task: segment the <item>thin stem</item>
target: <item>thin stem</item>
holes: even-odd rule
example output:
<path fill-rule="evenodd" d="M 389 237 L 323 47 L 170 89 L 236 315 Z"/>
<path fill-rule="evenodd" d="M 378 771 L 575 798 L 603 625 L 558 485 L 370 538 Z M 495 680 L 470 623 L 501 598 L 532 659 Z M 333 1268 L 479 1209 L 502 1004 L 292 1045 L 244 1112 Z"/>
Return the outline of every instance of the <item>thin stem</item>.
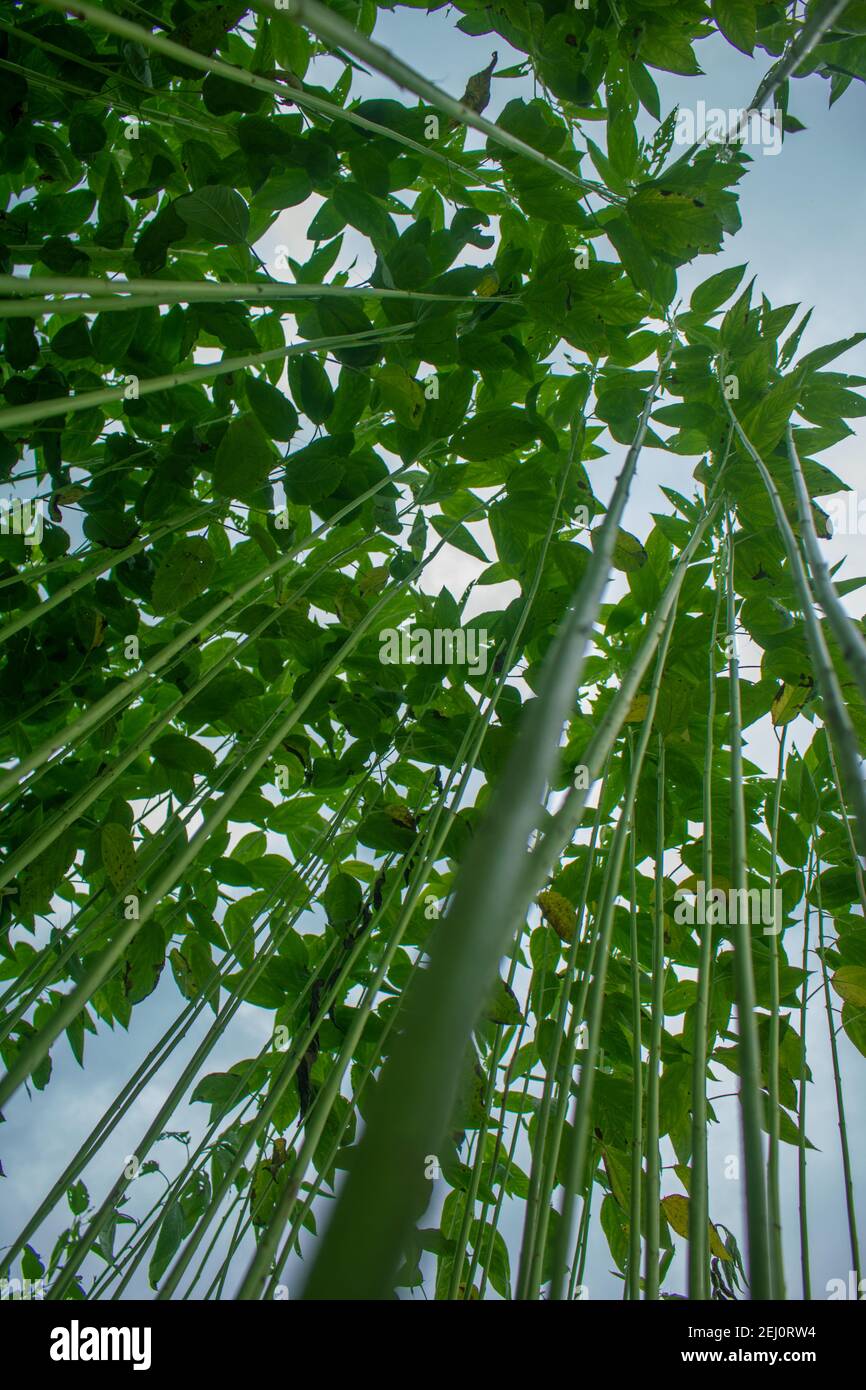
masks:
<path fill-rule="evenodd" d="M 401 323 L 389 330 L 377 329 L 339 337 L 314 339 L 240 357 L 227 358 L 197 366 L 187 370 L 135 381 L 134 387 L 127 383 L 70 396 L 37 401 L 0 411 L 0 431 L 98 407 L 117 418 L 123 415 L 128 391 L 134 390 L 135 399 L 188 384 L 194 384 L 300 353 L 345 346 L 354 343 L 384 342 L 396 340 L 414 325 Z"/>
<path fill-rule="evenodd" d="M 785 1299 L 784 1263 L 780 1191 L 780 991 L 779 933 L 783 927 L 775 916 L 779 824 L 782 786 L 784 773 L 787 726 L 783 724 L 779 741 L 777 774 L 774 794 L 771 830 L 770 900 L 773 905 L 774 918 L 770 928 L 765 927 L 765 934 L 769 935 L 770 965 L 770 1008 L 768 1058 L 768 1097 L 769 1111 L 768 1132 L 769 1138 L 767 1172 L 768 1209 L 770 1224 L 770 1257 L 774 1299 Z"/>
<path fill-rule="evenodd" d="M 834 586 L 818 541 L 811 504 L 809 499 L 792 428 L 789 423 L 787 434 L 787 444 L 793 479 L 801 536 L 817 596 L 840 647 L 844 659 L 854 675 L 862 696 L 866 701 L 866 643 L 862 632 L 846 610 Z"/>
<path fill-rule="evenodd" d="M 707 1139 L 707 1062 L 710 1045 L 709 1032 L 709 1013 L 713 956 L 713 925 L 705 922 L 700 930 L 700 952 L 695 1009 L 692 1087 L 692 1173 L 689 1209 L 689 1296 L 694 1301 L 710 1299 L 710 1289 L 708 1235 L 709 1217 L 709 1189 Z M 723 590 L 720 571 L 717 566 L 713 612 L 708 660 L 708 701 L 702 786 L 703 814 L 703 881 L 709 891 L 713 886 L 713 824 L 712 801 L 714 746 L 714 724 L 716 708 L 716 650 Z"/>
<path fill-rule="evenodd" d="M 736 922 L 734 965 L 739 1042 L 740 1076 L 739 1092 L 746 1177 L 746 1200 L 749 1283 L 753 1299 L 766 1300 L 773 1297 L 769 1258 L 769 1240 L 761 1120 L 761 1071 L 759 1041 L 755 1016 L 756 1005 L 747 878 L 748 866 L 742 758 L 742 722 L 737 648 L 734 576 L 734 541 L 730 511 L 727 517 L 727 631 L 729 654 L 729 693 L 731 804 L 731 876 L 740 906 Z"/>
<path fill-rule="evenodd" d="M 146 303 L 160 305 L 206 301 L 229 301 L 274 304 L 290 300 L 307 301 L 326 298 L 413 301 L 477 304 L 477 297 L 464 294 L 445 294 L 406 289 L 289 282 L 268 279 L 250 283 L 220 282 L 203 280 L 182 282 L 153 279 L 118 279 L 94 277 L 28 276 L 0 275 L 0 291 L 20 295 L 77 295 L 82 297 L 52 300 L 23 298 L 0 302 L 0 312 L 5 317 L 38 317 L 51 314 L 68 315 L 94 312 L 90 296 L 97 291 L 107 297 L 99 302 L 105 310 L 135 309 Z M 484 303 L 514 303 L 515 296 L 486 296 Z"/>
<path fill-rule="evenodd" d="M 800 1036 L 801 1062 L 798 1083 L 798 1203 L 802 1284 L 804 1302 L 811 1300 L 811 1279 L 808 1222 L 806 1123 L 807 1095 L 806 1035 L 808 1012 L 808 969 L 811 901 L 814 884 L 814 841 L 815 829 L 813 825 L 809 851 L 809 861 L 807 869 L 807 887 L 804 910 L 802 964 L 803 980 L 801 990 L 800 1013 Z"/>
<path fill-rule="evenodd" d="M 816 904 L 818 920 L 819 951 L 830 1045 L 844 1181 L 846 1210 L 852 1263 L 858 1290 L 862 1276 L 859 1241 L 854 1197 L 853 1178 L 836 1033 L 834 1022 L 824 930 L 821 881 L 821 862 L 819 854 L 817 858 L 815 883 L 817 898 Z"/>
<path fill-rule="evenodd" d="M 643 1087 L 641 977 L 638 940 L 637 903 L 636 847 L 637 833 L 634 811 L 632 809 L 629 862 L 630 890 L 630 934 L 632 1013 L 632 1139 L 629 1231 L 628 1286 L 628 1298 L 634 1300 L 640 1297 L 641 1239 L 641 1187 L 643 1175 L 642 1153 L 643 1137 Z M 629 731 L 629 750 L 633 756 L 631 731 Z"/>
<path fill-rule="evenodd" d="M 659 1260 L 661 1201 L 660 1178 L 661 1170 L 659 1105 L 660 1095 L 662 1039 L 664 1015 L 664 850 L 665 834 L 664 811 L 665 746 L 663 735 L 658 734 L 658 752 L 656 811 L 657 817 L 655 867 L 655 902 L 654 906 L 651 1032 L 648 1066 L 647 1101 L 647 1235 L 645 1277 L 645 1296 L 647 1300 L 659 1300 Z"/>

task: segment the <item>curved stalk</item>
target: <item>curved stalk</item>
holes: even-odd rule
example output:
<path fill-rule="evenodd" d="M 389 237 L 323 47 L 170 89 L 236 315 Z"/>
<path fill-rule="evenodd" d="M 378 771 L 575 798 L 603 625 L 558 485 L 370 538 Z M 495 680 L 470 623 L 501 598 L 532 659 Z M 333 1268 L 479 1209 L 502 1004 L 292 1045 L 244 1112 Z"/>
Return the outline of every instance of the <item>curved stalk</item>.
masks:
<path fill-rule="evenodd" d="M 843 658 L 851 670 L 862 694 L 866 701 L 866 641 L 861 630 L 846 610 L 834 586 L 818 541 L 811 504 L 807 491 L 792 427 L 789 423 L 787 433 L 787 446 L 791 467 L 801 535 L 816 594 L 840 647 Z"/>
<path fill-rule="evenodd" d="M 835 744 L 841 767 L 843 782 L 854 810 L 857 823 L 860 853 L 866 853 L 866 793 L 857 738 L 845 704 L 820 623 L 815 614 L 810 587 L 798 545 L 777 488 L 764 462 L 743 430 L 723 392 L 724 404 L 743 447 L 756 466 L 767 491 L 787 555 L 791 577 L 797 592 L 803 614 L 807 640 L 814 667 L 817 684 L 823 700 L 827 729 Z"/>

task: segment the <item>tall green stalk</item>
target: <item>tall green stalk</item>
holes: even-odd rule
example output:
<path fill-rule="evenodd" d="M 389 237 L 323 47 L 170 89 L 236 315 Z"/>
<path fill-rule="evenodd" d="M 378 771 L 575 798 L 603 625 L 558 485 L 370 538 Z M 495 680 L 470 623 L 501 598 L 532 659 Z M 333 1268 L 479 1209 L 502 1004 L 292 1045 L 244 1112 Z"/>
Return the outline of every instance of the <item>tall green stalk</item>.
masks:
<path fill-rule="evenodd" d="M 709 1047 L 709 1017 L 712 968 L 714 956 L 712 923 L 704 922 L 701 928 L 693 1045 L 691 1146 L 692 1150 L 692 1173 L 690 1190 L 688 1267 L 689 1295 L 692 1300 L 708 1300 L 710 1295 L 708 1232 L 709 1224 L 709 1187 L 707 1141 L 707 1066 Z M 708 660 L 708 701 L 702 785 L 703 825 L 702 865 L 704 886 L 708 892 L 713 888 L 713 811 L 712 802 L 714 747 L 714 727 L 717 699 L 716 651 L 723 591 L 721 567 L 717 564 L 715 590 Z"/>
<path fill-rule="evenodd" d="M 802 1286 L 804 1302 L 811 1300 L 811 1280 L 808 1217 L 806 1126 L 807 1096 L 807 1071 L 806 1034 L 808 1014 L 810 917 L 812 896 L 814 888 L 814 843 L 815 829 L 813 825 L 809 848 L 809 859 L 807 868 L 803 931 L 802 968 L 803 977 L 799 1012 L 801 1061 L 798 1082 L 798 1208 Z"/>
<path fill-rule="evenodd" d="M 643 1089 L 641 975 L 639 953 L 636 871 L 636 847 L 637 833 L 634 810 L 632 810 L 629 859 L 630 899 L 629 905 L 632 1009 L 632 1070 L 631 1181 L 629 1219 L 629 1255 L 627 1269 L 627 1297 L 632 1300 L 640 1298 L 642 1181 L 643 1176 Z M 632 739 L 630 734 L 629 745 L 632 753 Z"/>
<path fill-rule="evenodd" d="M 731 792 L 731 878 L 739 904 L 736 927 L 734 969 L 736 993 L 740 1068 L 740 1101 L 746 1185 L 746 1220 L 748 1236 L 748 1277 L 752 1298 L 768 1301 L 773 1295 L 769 1250 L 769 1238 L 761 1120 L 761 1060 L 755 1012 L 756 1004 L 748 891 L 748 860 L 742 760 L 742 724 L 736 630 L 734 537 L 731 515 L 727 514 L 727 632 L 729 652 L 729 721 Z"/>
<path fill-rule="evenodd" d="M 661 1073 L 661 1055 L 664 1012 L 664 863 L 665 825 L 664 813 L 665 745 L 663 735 L 658 734 L 657 789 L 657 820 L 655 866 L 655 894 L 653 932 L 651 1031 L 648 1064 L 647 1103 L 647 1231 L 645 1281 L 646 1300 L 657 1300 L 659 1296 L 659 1260 L 661 1199 L 660 1182 L 661 1165 L 659 1104 Z"/>
<path fill-rule="evenodd" d="M 834 586 L 818 541 L 811 502 L 806 486 L 792 428 L 789 423 L 787 434 L 787 444 L 792 473 L 801 536 L 816 594 L 841 649 L 842 656 L 854 675 L 864 700 L 866 700 L 866 642 L 861 629 L 846 610 Z"/>
<path fill-rule="evenodd" d="M 859 1237 L 854 1197 L 853 1174 L 851 1160 L 841 1072 L 827 961 L 827 948 L 825 940 L 821 882 L 821 858 L 817 855 L 815 880 L 817 903 L 819 953 L 831 1056 L 844 1181 L 845 1201 L 852 1264 L 858 1291 L 862 1277 Z"/>
<path fill-rule="evenodd" d="M 770 1256 L 774 1299 L 783 1300 L 785 1296 L 784 1265 L 780 1191 L 780 971 L 778 936 L 782 925 L 775 916 L 779 822 L 782 786 L 785 768 L 785 752 L 787 725 L 783 725 L 779 739 L 778 762 L 772 812 L 771 833 L 770 900 L 773 905 L 774 919 L 769 929 L 765 926 L 765 933 L 769 935 L 770 965 L 770 1009 L 768 1055 L 768 1102 L 769 1106 L 767 1182 L 768 1208 L 770 1223 Z"/>

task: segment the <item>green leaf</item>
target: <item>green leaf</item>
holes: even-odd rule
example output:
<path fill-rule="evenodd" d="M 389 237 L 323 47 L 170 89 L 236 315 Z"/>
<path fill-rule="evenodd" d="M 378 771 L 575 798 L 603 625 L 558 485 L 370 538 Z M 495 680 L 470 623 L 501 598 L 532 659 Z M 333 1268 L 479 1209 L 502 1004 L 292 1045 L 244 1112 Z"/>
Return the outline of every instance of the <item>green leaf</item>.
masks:
<path fill-rule="evenodd" d="M 842 1012 L 842 1025 L 847 1036 L 860 1053 L 866 1057 L 866 1008 L 851 1003 L 846 1001 L 843 1005 Z"/>
<path fill-rule="evenodd" d="M 194 535 L 176 543 L 160 562 L 154 578 L 152 597 L 152 605 L 156 613 L 166 614 L 182 608 L 207 589 L 216 564 L 214 553 L 206 539 Z"/>
<path fill-rule="evenodd" d="M 740 265 L 723 270 L 712 275 L 695 288 L 689 301 L 692 311 L 706 317 L 722 305 L 738 287 L 746 270 L 746 265 Z"/>
<path fill-rule="evenodd" d="M 125 826 L 110 822 L 103 827 L 101 835 L 101 847 L 102 861 L 109 879 L 115 889 L 120 890 L 134 879 L 137 866 L 135 847 L 131 834 Z"/>
<path fill-rule="evenodd" d="M 175 212 L 194 235 L 215 245 L 233 245 L 245 242 L 249 231 L 249 209 L 242 196 L 233 189 L 220 185 L 210 185 L 177 199 L 174 205 Z"/>
<path fill-rule="evenodd" d="M 500 1025 L 509 1026 L 519 1024 L 523 1017 L 517 998 L 513 991 L 504 980 L 498 978 L 485 1009 L 484 1016 L 489 1022 Z"/>
<path fill-rule="evenodd" d="M 617 535 L 612 557 L 613 567 L 625 573 L 632 573 L 642 568 L 647 562 L 648 558 L 647 553 L 641 542 L 633 535 L 621 529 Z"/>
<path fill-rule="evenodd" d="M 755 0 L 711 0 L 712 15 L 721 31 L 731 44 L 750 57 L 755 47 L 757 23 Z"/>
<path fill-rule="evenodd" d="M 866 1009 L 866 967 L 857 965 L 847 965 L 839 968 L 831 978 L 831 982 L 837 994 L 844 999 L 846 1003 L 861 1009 Z"/>
<path fill-rule="evenodd" d="M 67 1198 L 70 1209 L 74 1215 L 81 1215 L 87 1210 L 89 1203 L 89 1197 L 87 1189 L 83 1181 L 79 1180 L 71 1185 L 67 1192 Z"/>
<path fill-rule="evenodd" d="M 385 408 L 391 411 L 398 423 L 409 429 L 416 429 L 420 427 L 425 409 L 424 391 L 420 383 L 410 376 L 406 370 L 397 364 L 387 364 L 374 372 L 373 377 Z"/>
<path fill-rule="evenodd" d="M 253 412 L 267 434 L 274 440 L 289 441 L 298 429 L 299 421 L 297 413 L 291 403 L 282 392 L 263 378 L 249 376 L 246 381 L 247 398 Z"/>
<path fill-rule="evenodd" d="M 271 467 L 275 460 L 267 436 L 257 418 L 249 413 L 233 419 L 218 447 L 213 466 L 214 490 L 226 496 L 247 500 L 252 500 L 265 483 Z"/>
<path fill-rule="evenodd" d="M 173 1201 L 168 1207 L 162 1220 L 153 1255 L 150 1262 L 148 1276 L 151 1288 L 158 1289 L 159 1282 L 173 1259 L 183 1239 L 185 1231 L 185 1222 L 182 1210 L 178 1202 Z"/>
<path fill-rule="evenodd" d="M 330 877 L 326 890 L 322 896 L 322 903 L 332 925 L 344 925 L 355 920 L 360 912 L 362 901 L 362 890 L 357 880 L 345 873 L 339 873 Z"/>
<path fill-rule="evenodd" d="M 477 414 L 454 435 L 450 443 L 451 449 L 461 457 L 474 462 L 480 462 L 497 459 L 525 448 L 538 437 L 538 421 L 527 412 L 512 406 L 503 409 Z"/>
<path fill-rule="evenodd" d="M 334 391 L 326 371 L 316 356 L 308 353 L 290 357 L 288 367 L 289 381 L 292 395 L 300 410 L 315 424 L 323 424 L 331 413 L 334 403 Z"/>
<path fill-rule="evenodd" d="M 455 527 L 453 522 L 446 517 L 434 515 L 429 519 L 433 527 L 441 537 L 447 537 L 449 544 L 469 555 L 473 558 L 485 563 L 489 563 L 488 558 L 466 526 L 461 524 Z"/>

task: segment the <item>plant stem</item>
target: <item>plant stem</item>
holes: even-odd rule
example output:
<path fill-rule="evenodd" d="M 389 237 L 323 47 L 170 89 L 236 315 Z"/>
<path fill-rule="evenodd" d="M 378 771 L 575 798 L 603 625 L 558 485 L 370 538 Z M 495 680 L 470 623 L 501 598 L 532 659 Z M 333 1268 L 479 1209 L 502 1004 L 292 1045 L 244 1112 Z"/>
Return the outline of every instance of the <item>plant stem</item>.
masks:
<path fill-rule="evenodd" d="M 210 380 L 217 377 L 301 353 L 348 345 L 352 343 L 387 342 L 399 338 L 411 324 L 400 324 L 387 331 L 380 329 L 333 338 L 314 339 L 248 355 L 207 363 L 182 371 L 137 381 L 135 385 L 136 399 L 158 392 Z M 0 412 L 0 430 L 16 429 L 34 422 L 100 407 L 116 418 L 123 415 L 128 385 L 122 385 L 84 392 L 78 395 L 35 401 Z"/>
<path fill-rule="evenodd" d="M 798 1202 L 803 1301 L 811 1301 L 811 1280 L 808 1223 L 806 1124 L 807 1088 L 806 1038 L 809 972 L 808 968 L 811 900 L 814 884 L 814 842 L 815 828 L 813 825 L 810 842 L 804 915 L 802 965 L 803 976 L 800 1007 L 800 1036 L 801 1062 L 798 1086 Z"/>
<path fill-rule="evenodd" d="M 641 975 L 639 954 L 637 915 L 636 857 L 637 827 L 632 809 L 629 862 L 630 886 L 630 940 L 632 1007 L 632 1132 L 631 1183 L 629 1221 L 629 1255 L 627 1269 L 627 1297 L 633 1301 L 640 1298 L 641 1241 L 641 1188 L 643 1176 L 642 1150 L 643 1144 L 643 1092 Z M 629 749 L 633 756 L 631 731 L 629 731 Z"/>
<path fill-rule="evenodd" d="M 692 1088 L 692 1173 L 689 1208 L 689 1296 L 694 1301 L 710 1299 L 708 1234 L 709 1219 L 709 1189 L 707 1143 L 707 1064 L 709 1048 L 709 1014 L 712 967 L 714 956 L 712 924 L 705 922 L 701 928 L 697 991 L 695 1010 Z M 714 754 L 714 724 L 716 709 L 716 650 L 723 589 L 720 570 L 717 566 L 715 593 L 708 660 L 708 702 L 702 786 L 703 816 L 703 880 L 707 891 L 713 888 L 713 836 L 712 781 Z"/>
<path fill-rule="evenodd" d="M 739 1091 L 746 1176 L 746 1202 L 749 1282 L 752 1298 L 764 1301 L 773 1297 L 769 1258 L 769 1239 L 764 1171 L 761 1114 L 761 1070 L 759 1041 L 755 1016 L 756 1005 L 752 953 L 752 943 L 747 881 L 748 865 L 742 759 L 742 724 L 737 647 L 734 576 L 734 543 L 731 516 L 727 514 L 727 633 L 729 649 L 729 688 L 731 765 L 731 877 L 740 906 L 737 916 L 734 960 L 739 1044 L 740 1078 Z"/>
<path fill-rule="evenodd" d="M 832 1064 L 844 1181 L 846 1209 L 852 1263 L 858 1290 L 862 1276 L 859 1241 L 854 1198 L 853 1177 L 848 1137 L 841 1072 L 830 990 L 829 973 L 826 957 L 827 951 L 825 940 L 821 882 L 821 861 L 819 853 L 817 858 L 815 883 L 817 896 L 816 904 L 819 930 L 819 951 Z"/>
<path fill-rule="evenodd" d="M 47 300 L 20 298 L 0 303 L 0 312 L 7 317 L 33 317 L 56 313 L 63 315 L 93 312 L 90 297 L 96 290 L 106 296 L 107 309 L 139 308 L 141 303 L 162 305 L 206 301 L 252 302 L 270 305 L 292 300 L 308 301 L 329 298 L 353 300 L 386 300 L 478 304 L 475 295 L 438 293 L 405 289 L 290 282 L 268 279 L 250 282 L 187 281 L 183 282 L 154 279 L 120 279 L 88 277 L 0 275 L 0 291 L 19 295 L 78 294 L 80 299 Z M 484 303 L 515 303 L 515 296 L 484 296 Z"/>
<path fill-rule="evenodd" d="M 660 1182 L 661 1165 L 659 1108 L 662 1040 L 664 1013 L 664 855 L 665 830 L 664 809 L 665 748 L 663 736 L 658 734 L 657 797 L 657 815 L 651 1021 L 651 1035 L 648 1065 L 647 1104 L 647 1235 L 645 1277 L 645 1296 L 647 1300 L 659 1300 L 659 1258 L 661 1201 Z"/>
<path fill-rule="evenodd" d="M 765 932 L 770 938 L 770 1007 L 768 1057 L 768 1101 L 769 1109 L 768 1132 L 769 1138 L 767 1172 L 768 1212 L 770 1223 L 770 1258 L 774 1300 L 785 1300 L 784 1262 L 780 1192 L 780 1086 L 779 1075 L 780 1053 L 780 988 L 778 935 L 783 926 L 775 917 L 779 823 L 782 785 L 784 774 L 787 725 L 783 725 L 779 742 L 777 774 L 774 794 L 771 831 L 770 901 L 773 905 L 774 919 L 770 928 L 765 925 Z"/>
<path fill-rule="evenodd" d="M 792 429 L 789 423 L 787 434 L 787 444 L 793 479 L 801 535 L 816 594 L 841 649 L 842 656 L 854 675 L 862 696 L 866 701 L 866 642 L 860 629 L 846 610 L 835 588 L 819 544 L 812 510 Z"/>

